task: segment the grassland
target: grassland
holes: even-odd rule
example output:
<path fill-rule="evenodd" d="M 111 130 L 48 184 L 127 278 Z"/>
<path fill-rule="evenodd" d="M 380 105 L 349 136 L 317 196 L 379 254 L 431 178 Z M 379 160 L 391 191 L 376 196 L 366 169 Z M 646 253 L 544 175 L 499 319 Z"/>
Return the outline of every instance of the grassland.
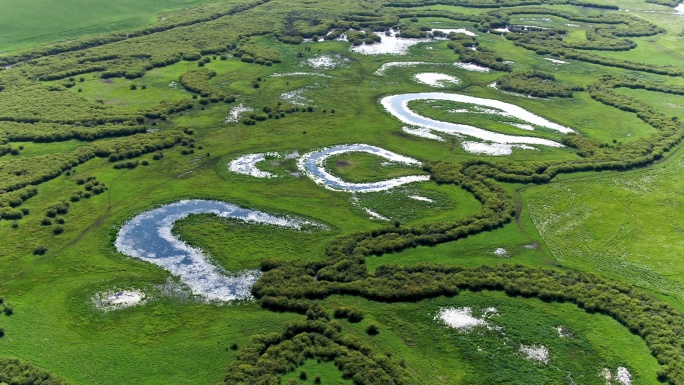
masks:
<path fill-rule="evenodd" d="M 112 32 L 118 32 L 145 26 L 159 21 L 170 13 L 205 3 L 211 0 L 174 0 L 161 3 L 153 0 L 119 2 L 70 0 L 57 3 L 41 0 L 28 2 L 12 0 L 7 0 L 0 4 L 0 51 L 5 52 L 28 48 L 37 45 L 53 43 Z"/>
<path fill-rule="evenodd" d="M 558 263 L 575 269 L 600 272 L 645 288 L 673 296 L 678 302 L 682 301 L 684 277 L 678 257 L 683 246 L 681 240 L 682 222 L 677 208 L 682 205 L 680 168 L 684 165 L 682 154 L 678 152 L 667 161 L 648 170 L 642 170 L 616 175 L 597 176 L 527 189 L 523 194 L 535 224 Z"/>
<path fill-rule="evenodd" d="M 228 171 L 228 162 L 247 153 L 301 154 L 327 146 L 362 142 L 417 159 L 427 165 L 446 164 L 467 182 L 487 181 L 502 188 L 497 197 L 516 207 L 503 225 L 478 231 L 455 241 L 343 258 L 358 261 L 371 278 L 388 263 L 410 268 L 426 263 L 452 267 L 496 266 L 513 263 L 560 272 L 594 273 L 637 288 L 682 310 L 684 272 L 678 258 L 684 250 L 681 215 L 684 156 L 677 148 L 665 152 L 665 160 L 642 170 L 564 173 L 544 186 L 513 182 L 476 168 L 478 162 L 524 175 L 526 168 L 592 161 L 572 147 L 513 152 L 509 157 L 477 156 L 463 150 L 457 137 L 441 142 L 409 135 L 378 101 L 389 94 L 436 91 L 412 79 L 417 72 L 443 72 L 460 78 L 462 83 L 442 90 L 510 102 L 579 132 L 611 156 L 651 140 L 661 130 L 632 113 L 602 103 L 583 91 L 570 98 L 531 99 L 503 93 L 488 86 L 505 72 L 477 73 L 452 66 L 460 57 L 447 47 L 449 40 L 434 40 L 412 46 L 404 57 L 353 54 L 347 41 L 328 41 L 286 44 L 273 35 L 294 27 L 288 22 L 335 20 L 369 11 L 408 27 L 473 28 L 473 22 L 439 17 L 397 18 L 400 8 L 386 7 L 384 2 L 299 2 L 275 0 L 226 16 L 125 41 L 34 60 L 0 72 L 0 101 L 8 121 L 30 118 L 53 126 L 26 125 L 25 130 L 87 130 L 121 124 L 169 135 L 185 130 L 184 144 L 121 158 L 140 162 L 137 167 L 115 169 L 107 156 L 85 160 L 38 184 L 38 194 L 17 206 L 31 211 L 21 219 L 0 221 L 0 296 L 15 309 L 11 316 L 0 316 L 0 356 L 19 358 L 75 384 L 167 383 L 216 384 L 257 334 L 281 333 L 286 323 L 307 319 L 296 311 L 266 309 L 255 299 L 223 305 L 191 297 L 165 270 L 119 253 L 113 244 L 118 230 L 131 217 L 160 205 L 187 198 L 216 199 L 275 214 L 309 219 L 326 227 L 306 232 L 245 223 L 197 214 L 177 222 L 172 232 L 229 272 L 259 268 L 263 261 L 283 260 L 277 268 L 298 268 L 304 262 L 312 277 L 330 270 L 331 245 L 355 233 L 372 240 L 382 231 L 425 228 L 490 215 L 497 206 L 465 183 L 420 182 L 383 192 L 356 194 L 326 190 L 298 172 L 295 159 L 263 161 L 258 166 L 277 178 L 257 178 Z M 606 383 L 598 374 L 604 368 L 628 367 L 635 384 L 657 384 L 660 366 L 645 340 L 605 313 L 582 310 L 573 304 L 519 297 L 488 290 L 428 298 L 375 301 L 351 295 L 308 298 L 310 306 L 359 308 L 365 316 L 358 324 L 339 319 L 343 335 L 357 338 L 378 354 L 404 360 L 405 370 L 417 384 L 455 384 Z M 18 50 L 61 40 L 147 26 L 163 17 L 185 17 L 180 8 L 200 5 L 203 1 L 107 3 L 87 14 L 72 11 L 85 7 L 75 2 L 60 5 L 59 12 L 37 0 L 0 15 L 0 50 Z M 581 87 L 593 86 L 604 75 L 633 77 L 656 84 L 682 86 L 682 79 L 574 60 L 557 65 L 497 34 L 478 32 L 477 44 L 512 62 L 512 71 L 544 71 L 566 84 Z M 364 182 L 428 173 L 420 168 L 389 164 L 370 154 L 350 153 L 328 158 L 326 169 L 347 182 Z M 46 143 L 24 138 L 14 139 L 0 120 L 0 144 L 23 149 L 0 156 L 0 169 L 21 160 L 39 162 L 46 155 L 68 155 L 92 144 L 109 144 L 119 139 L 65 140 Z M 628 52 L 598 54 L 653 64 L 679 64 L 682 53 L 677 20 L 667 15 L 666 34 L 637 38 L 639 47 Z M 493 322 L 506 333 L 482 328 L 466 333 L 441 325 L 434 317 L 440 307 L 497 308 Z M 181 86 L 178 77 L 200 67 L 197 60 L 177 60 L 147 68 L 138 76 L 102 76 L 111 69 L 135 69 L 179 52 L 201 56 L 201 66 L 216 73 L 204 83 L 206 98 Z M 318 374 L 324 384 L 352 384 L 331 361 L 307 359 L 282 375 L 281 383 L 313 383 Z M 41 225 L 50 207 L 85 189 L 77 180 L 93 176 L 108 187 L 104 193 L 70 202 L 61 234 L 54 234 L 57 224 Z M 684 96 L 620 88 L 614 93 L 635 98 L 667 117 L 682 116 Z M 143 305 L 107 312 L 98 309 L 91 299 L 99 292 L 137 288 L 147 294 Z M 420 101 L 411 107 L 425 116 L 520 134 L 495 120 L 447 113 L 453 102 L 438 109 Z M 232 56 L 245 45 L 276 54 L 280 61 L 261 66 Z M 552 354 L 549 365 L 523 359 L 520 345 L 546 345 Z M 493 9 L 435 5 L 407 9 L 411 12 L 461 12 L 476 17 Z M 234 107 L 252 107 L 256 123 L 226 122 Z M 37 81 L 38 76 L 84 68 L 92 62 L 105 67 L 49 81 Z M 89 111 L 127 114 L 123 121 L 99 122 L 79 118 Z M 382 64 L 393 61 L 421 61 L 435 64 L 389 68 L 383 76 L 375 73 Z M 629 0 L 638 16 L 659 23 L 658 17 L 640 11 L 665 8 Z M 552 8 L 587 15 L 619 13 L 560 4 Z M 191 109 L 151 114 L 162 103 L 193 103 Z M 268 117 L 266 110 L 279 104 L 296 106 L 299 111 Z M 582 22 L 566 39 L 582 41 L 588 27 Z M 553 16 L 541 26 L 558 28 L 569 21 Z M 560 141 L 564 135 L 544 131 L 538 135 Z M 556 326 L 572 331 L 573 338 L 559 337 Z M 380 334 L 368 336 L 368 325 L 377 324 Z M 219 95 L 237 97 L 235 102 L 210 99 Z M 366 208 L 389 220 L 372 219 Z M 316 67 L 321 58 L 335 66 Z M 42 256 L 33 253 L 41 246 L 48 249 Z M 541 16 L 520 14 L 517 19 Z"/>

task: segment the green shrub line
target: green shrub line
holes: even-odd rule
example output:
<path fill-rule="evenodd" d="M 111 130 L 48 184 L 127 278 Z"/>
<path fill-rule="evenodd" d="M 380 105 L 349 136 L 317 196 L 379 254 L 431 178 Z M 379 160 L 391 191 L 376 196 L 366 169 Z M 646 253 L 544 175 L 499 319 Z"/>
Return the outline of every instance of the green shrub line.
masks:
<path fill-rule="evenodd" d="M 531 7 L 507 8 L 521 4 L 509 3 L 502 5 L 489 4 L 495 7 L 506 7 L 491 11 L 482 15 L 466 15 L 461 13 L 446 11 L 420 10 L 412 13 L 399 11 L 398 18 L 421 17 L 438 17 L 461 21 L 471 21 L 479 31 L 497 33 L 492 29 L 511 27 L 511 32 L 505 33 L 505 37 L 516 45 L 535 52 L 540 55 L 548 55 L 606 66 L 670 76 L 684 76 L 684 67 L 652 65 L 596 55 L 588 51 L 627 51 L 636 47 L 635 43 L 625 37 L 636 37 L 653 36 L 664 32 L 664 30 L 651 23 L 630 15 L 618 14 L 611 14 L 595 16 L 537 6 L 552 2 L 539 1 L 526 3 Z M 563 18 L 569 21 L 592 23 L 593 29 L 587 32 L 587 41 L 580 43 L 569 43 L 562 40 L 567 31 L 563 29 L 551 28 L 544 30 L 523 28 L 510 25 L 510 17 L 519 14 L 549 15 Z M 628 28 L 616 28 L 620 24 L 626 24 Z M 476 51 L 461 50 L 466 55 Z M 448 0 L 434 4 L 451 4 Z M 568 4 L 587 6 L 574 2 L 568 2 Z M 413 6 L 429 5 L 421 2 Z M 459 2 L 459 6 L 468 6 Z"/>
<path fill-rule="evenodd" d="M 179 78 L 179 82 L 187 89 L 192 92 L 200 94 L 203 97 L 209 97 L 212 93 L 212 88 L 208 81 L 212 78 L 216 76 L 216 72 L 205 68 L 200 68 L 198 69 L 189 71 L 183 74 Z"/>
<path fill-rule="evenodd" d="M 524 72 L 517 72 L 503 76 L 496 81 L 497 88 L 507 91 L 515 92 L 535 97 L 545 98 L 548 97 L 558 97 L 569 98 L 573 97 L 573 92 L 578 91 L 583 91 L 583 87 L 578 87 L 568 86 L 561 83 L 557 82 L 553 74 L 536 71 L 526 71 Z"/>
<path fill-rule="evenodd" d="M 215 4 L 219 9 L 214 10 L 208 7 L 198 7 L 193 10 L 182 13 L 184 20 L 177 21 L 159 25 L 159 24 L 136 30 L 123 33 L 114 33 L 62 43 L 45 46 L 25 51 L 15 54 L 0 55 L 0 66 L 9 66 L 24 61 L 46 56 L 86 49 L 138 37 L 166 31 L 176 28 L 198 24 L 241 13 L 267 3 L 272 0 L 259 0 L 252 3 L 234 6 L 231 6 L 227 9 L 220 9 L 223 4 Z M 84 62 L 89 61 L 101 61 L 115 59 L 116 55 L 103 55 L 94 60 L 85 59 Z M 211 11 L 208 15 L 206 11 Z"/>
<path fill-rule="evenodd" d="M 630 51 L 638 45 L 630 37 L 652 36 L 665 32 L 655 25 L 627 14 L 588 15 L 543 7 L 562 4 L 614 10 L 618 7 L 571 0 L 517 0 L 502 2 L 491 0 L 389 1 L 383 5 L 397 9 L 369 9 L 349 11 L 290 12 L 278 23 L 255 11 L 241 20 L 235 16 L 271 1 L 261 0 L 242 5 L 207 4 L 150 27 L 123 34 L 109 34 L 0 56 L 0 65 L 16 65 L 10 71 L 0 71 L 0 156 L 20 151 L 9 145 L 10 141 L 54 142 L 74 139 L 86 142 L 111 137 L 106 143 L 87 143 L 71 152 L 0 162 L 0 219 L 17 221 L 30 212 L 19 206 L 38 193 L 37 186 L 95 157 L 107 158 L 114 169 L 133 168 L 150 163 L 136 158 L 152 152 L 156 161 L 162 157 L 160 150 L 180 145 L 185 155 L 195 152 L 191 129 L 148 133 L 147 126 L 174 114 L 212 103 L 236 101 L 213 88 L 209 80 L 217 74 L 204 66 L 213 60 L 207 54 L 231 55 L 245 62 L 269 66 L 282 62 L 280 51 L 257 44 L 252 37 L 269 35 L 285 43 L 300 44 L 304 38 L 334 39 L 345 33 L 353 45 L 373 44 L 383 38 L 379 31 L 397 28 L 402 37 L 425 37 L 429 28 L 401 22 L 402 18 L 439 17 L 472 23 L 481 33 L 510 26 L 505 36 L 512 44 L 540 54 L 673 77 L 684 75 L 684 67 L 652 65 L 599 56 L 594 51 Z M 633 143 L 605 143 L 575 134 L 566 134 L 561 143 L 575 149 L 580 159 L 568 161 L 534 161 L 516 165 L 505 161 L 470 160 L 462 163 L 435 162 L 424 165 L 434 182 L 468 190 L 481 204 L 480 211 L 465 218 L 413 226 L 395 225 L 343 235 L 329 244 L 323 262 L 262 260 L 263 274 L 251 290 L 263 308 L 304 314 L 307 319 L 286 324 L 282 332 L 255 336 L 240 348 L 224 379 L 225 384 L 279 384 L 282 375 L 293 371 L 310 359 L 334 362 L 344 376 L 357 384 L 411 384 L 403 361 L 378 352 L 355 336 L 342 334 L 342 322 L 360 322 L 364 315 L 359 309 L 343 307 L 332 308 L 333 319 L 318 301 L 334 294 L 351 295 L 384 302 L 415 301 L 441 296 L 455 296 L 462 290 L 496 290 L 514 296 L 573 303 L 589 312 L 607 314 L 641 337 L 659 363 L 658 380 L 684 385 L 684 319 L 674 308 L 645 294 L 636 288 L 591 274 L 511 265 L 465 268 L 426 264 L 409 267 L 380 266 L 371 274 L 365 266 L 367 256 L 385 255 L 420 246 L 432 246 L 500 228 L 516 218 L 516 206 L 502 183 L 547 183 L 559 174 L 582 171 L 623 170 L 652 164 L 682 141 L 684 130 L 681 120 L 661 113 L 638 99 L 616 93 L 614 89 L 627 87 L 684 96 L 684 89 L 634 78 L 605 76 L 585 88 L 592 100 L 632 113 L 658 131 L 647 138 Z M 198 68 L 183 73 L 178 80 L 200 100 L 164 101 L 147 110 L 128 111 L 84 99 L 67 90 L 77 85 L 79 75 L 92 74 L 101 78 L 139 78 L 150 70 L 183 61 L 197 61 Z M 501 89 L 541 97 L 569 97 L 581 88 L 565 86 L 548 73 L 532 71 L 506 74 L 497 81 Z M 592 24 L 583 44 L 563 41 L 567 31 L 559 28 L 539 29 L 510 25 L 513 14 L 547 15 Z M 480 46 L 475 38 L 453 33 L 447 46 L 463 60 L 508 73 L 513 70 L 497 52 Z M 34 384 L 64 384 L 60 380 L 17 360 L 0 359 L 0 382 Z M 313 112 L 313 107 L 305 108 L 279 103 L 244 117 L 242 123 L 249 125 L 297 111 Z M 57 234 L 61 233 L 70 202 L 64 201 L 49 206 L 41 223 Z M 439 4 L 489 9 L 480 15 L 467 15 L 454 12 L 422 10 L 412 12 L 406 8 Z M 93 179 L 81 179 L 85 191 L 74 191 L 68 199 L 73 202 L 104 191 L 107 187 Z M 363 326 L 370 336 L 382 331 L 373 323 Z M 33 249 L 35 255 L 44 255 L 49 248 L 42 245 Z M 673 0 L 645 0 L 671 6 Z"/>
<path fill-rule="evenodd" d="M 588 161 L 572 164 L 505 165 L 476 160 L 457 165 L 446 162 L 436 162 L 424 166 L 435 182 L 454 184 L 469 191 L 483 204 L 481 211 L 469 217 L 450 223 L 441 223 L 410 227 L 389 227 L 345 235 L 332 242 L 325 251 L 329 259 L 324 262 L 285 263 L 269 260 L 262 261 L 263 274 L 251 290 L 263 307 L 277 311 L 291 311 L 310 314 L 313 301 L 335 294 L 356 295 L 379 301 L 415 301 L 438 296 L 454 296 L 462 289 L 503 291 L 508 294 L 539 298 L 546 301 L 572 302 L 589 312 L 598 312 L 611 316 L 643 339 L 661 366 L 658 372 L 658 380 L 673 384 L 684 384 L 684 319 L 674 308 L 627 285 L 589 274 L 511 265 L 472 268 L 423 265 L 409 267 L 379 266 L 373 275 L 366 270 L 365 259 L 369 254 L 382 255 L 421 245 L 436 245 L 494 229 L 512 221 L 517 210 L 510 196 L 495 180 L 508 182 L 545 183 L 559 172 L 570 172 L 580 169 L 624 169 L 647 164 L 662 156 L 662 148 L 650 143 L 650 151 L 635 159 L 632 152 L 622 153 L 609 146 L 598 145 L 595 152 L 586 154 Z M 639 117 L 661 132 L 654 139 L 669 149 L 681 140 L 684 131 L 677 120 L 667 119 L 642 103 L 637 103 L 642 108 L 630 107 Z M 592 96 L 623 86 L 632 82 L 605 77 L 590 89 Z M 640 82 L 636 87 L 677 94 L 682 91 L 678 88 L 668 88 Z M 617 99 L 613 104 L 599 98 L 600 102 L 625 108 L 635 102 L 629 98 Z M 586 150 L 589 144 L 571 141 L 578 135 L 569 135 L 564 142 Z M 605 158 L 612 155 L 619 155 L 610 162 Z"/>
<path fill-rule="evenodd" d="M 389 357 L 385 354 L 375 352 L 371 345 L 366 344 L 357 337 L 341 334 L 342 326 L 338 321 L 330 321 L 327 312 L 318 305 L 312 305 L 306 320 L 290 322 L 286 324 L 282 333 L 273 333 L 253 336 L 247 344 L 241 348 L 236 358 L 231 364 L 222 383 L 233 385 L 261 384 L 266 385 L 279 385 L 282 375 L 295 370 L 307 360 L 333 361 L 344 377 L 351 380 L 357 385 L 398 385 L 411 383 L 403 360 Z"/>
<path fill-rule="evenodd" d="M 676 384 L 684 384 L 684 319 L 676 309 L 630 286 L 590 274 L 513 265 L 484 266 L 472 268 L 462 267 L 448 267 L 432 264 L 403 267 L 392 265 L 379 266 L 373 275 L 366 272 L 363 258 L 350 256 L 349 261 L 358 265 L 356 278 L 352 281 L 322 280 L 319 273 L 324 267 L 305 262 L 283 264 L 265 272 L 253 289 L 253 293 L 265 308 L 310 314 L 316 306 L 314 301 L 332 295 L 356 295 L 372 300 L 389 302 L 414 301 L 441 296 L 455 296 L 462 290 L 486 290 L 503 291 L 509 295 L 558 302 L 571 302 L 591 313 L 596 312 L 610 316 L 642 338 L 661 366 L 657 374 L 660 381 Z M 365 384 L 373 382 L 354 382 L 358 384 Z M 230 368 L 234 368 L 239 365 L 235 363 Z M 296 369 L 291 366 L 288 371 Z"/>
<path fill-rule="evenodd" d="M 392 0 L 385 3 L 385 6 L 392 7 L 405 8 L 420 7 L 434 5 L 446 5 L 467 7 L 474 8 L 502 8 L 523 6 L 552 4 L 557 5 L 565 4 L 591 8 L 617 10 L 619 7 L 611 5 L 574 0 L 512 0 L 508 1 L 484 0 L 429 0 L 425 1 L 405 0 Z M 670 1 L 674 2 L 676 0 L 655 0 L 658 1 Z"/>
<path fill-rule="evenodd" d="M 55 178 L 64 172 L 95 157 L 108 158 L 113 162 L 127 158 L 134 158 L 144 154 L 154 152 L 171 147 L 178 144 L 187 145 L 191 144 L 194 139 L 179 131 L 170 131 L 146 134 L 139 134 L 123 138 L 116 139 L 107 143 L 93 143 L 87 146 L 81 147 L 70 153 L 53 154 L 22 159 L 0 164 L 0 191 L 8 192 L 18 190 L 31 185 L 37 185 Z"/>
<path fill-rule="evenodd" d="M 480 47 L 474 37 L 461 34 L 450 34 L 449 37 L 451 41 L 448 44 L 448 48 L 452 49 L 459 57 L 459 61 L 467 63 L 474 63 L 481 66 L 487 67 L 494 70 L 500 71 L 511 72 L 513 68 L 508 64 L 504 62 L 504 58 L 500 56 L 493 50 L 484 47 Z M 474 47 L 478 48 L 475 50 L 471 49 Z"/>

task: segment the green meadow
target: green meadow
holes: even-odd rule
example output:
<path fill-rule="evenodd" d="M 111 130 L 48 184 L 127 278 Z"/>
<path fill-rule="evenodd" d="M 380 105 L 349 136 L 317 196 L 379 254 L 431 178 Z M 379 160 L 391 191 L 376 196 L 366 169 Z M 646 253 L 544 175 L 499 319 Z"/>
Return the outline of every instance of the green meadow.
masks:
<path fill-rule="evenodd" d="M 608 0 L 584 8 L 564 1 L 542 1 L 538 7 L 515 4 L 497 8 L 487 0 L 417 4 L 407 0 L 220 2 L 198 0 L 52 3 L 0 1 L 0 52 L 0 62 L 9 66 L 0 73 L 0 384 L 73 384 L 604 384 L 622 368 L 628 370 L 631 384 L 684 384 L 684 331 L 683 196 L 681 136 L 684 113 L 681 16 L 650 13 L 672 9 L 636 0 L 620 3 L 630 14 L 596 6 L 619 4 Z M 137 215 L 185 199 L 215 200 L 317 224 L 302 230 L 221 217 L 210 213 L 193 214 L 151 230 L 176 248 L 177 257 L 196 255 L 225 275 L 262 270 L 250 297 L 225 302 L 198 295 L 184 278 L 120 246 L 119 230 Z M 464 135 L 439 134 L 440 140 L 409 133 L 412 127 L 381 106 L 383 96 L 424 92 L 447 92 L 508 102 L 575 131 L 571 136 L 548 129 L 524 130 L 525 119 L 479 111 L 475 105 L 425 98 L 405 105 L 413 114 L 439 121 L 470 125 L 501 134 L 541 138 L 565 145 L 513 149 L 509 155 L 468 153 L 462 142 L 493 143 Z M 300 170 L 300 156 L 335 145 L 369 144 L 421 162 L 410 166 L 364 152 L 342 152 L 318 164 L 333 177 L 352 183 L 370 184 L 395 178 L 429 175 L 431 179 L 368 193 L 327 189 Z M 351 48 L 372 41 L 302 40 L 337 32 L 352 36 L 375 31 L 384 42 L 395 41 L 383 33 L 394 26 L 406 34 L 463 27 L 477 35 L 430 39 L 427 35 L 400 54 L 363 55 Z M 572 97 L 536 98 L 491 87 L 510 72 L 553 74 L 553 83 L 577 88 Z M 629 22 L 638 47 L 622 52 L 593 49 L 599 60 L 562 57 L 563 42 L 617 42 Z M 524 42 L 495 33 L 491 20 L 507 19 L 509 24 L 534 24 L 546 30 L 519 32 Z M 267 154 L 249 167 L 274 175 L 267 179 L 231 170 L 231 161 L 252 154 Z M 166 23 L 174 26 L 95 46 L 89 39 Z M 447 308 L 479 318 L 479 327 L 448 326 L 438 315 Z M 461 81 L 440 89 L 415 81 L 416 73 L 445 73 Z M 141 301 L 108 309 L 98 299 L 117 292 L 145 294 Z M 470 54 L 480 66 L 508 65 L 508 71 L 473 72 L 454 65 Z M 8 380 L 15 357 L 28 365 L 21 379 Z M 43 52 L 44 45 L 68 40 L 84 46 Z M 588 39 L 592 23 L 603 28 L 601 37 Z M 539 360 L 527 355 L 530 349 L 548 354 Z M 379 72 L 383 63 L 410 62 Z M 610 81 L 644 84 L 634 90 Z M 661 74 L 662 67 L 681 75 Z"/>
<path fill-rule="evenodd" d="M 0 3 L 0 51 L 5 52 L 29 48 L 38 45 L 54 43 L 113 32 L 121 32 L 159 22 L 170 14 L 208 2 L 210 0 L 175 0 L 162 2 L 153 0 L 114 2 L 102 1 L 72 0 L 56 2 L 41 0 L 27 2 L 12 0 L 7 0 Z"/>

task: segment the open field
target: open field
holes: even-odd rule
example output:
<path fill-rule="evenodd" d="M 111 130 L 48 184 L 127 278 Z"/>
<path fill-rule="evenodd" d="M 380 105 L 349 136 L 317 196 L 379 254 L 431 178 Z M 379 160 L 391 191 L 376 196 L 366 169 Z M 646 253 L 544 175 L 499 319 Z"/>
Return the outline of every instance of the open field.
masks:
<path fill-rule="evenodd" d="M 682 206 L 682 180 L 680 176 L 684 159 L 679 152 L 666 162 L 651 169 L 552 184 L 526 190 L 523 194 L 535 225 L 558 263 L 577 270 L 597 271 L 648 289 L 673 296 L 680 303 L 683 298 L 684 273 L 678 256 L 682 253 L 681 233 L 683 226 L 677 207 Z"/>
<path fill-rule="evenodd" d="M 28 48 L 37 45 L 52 43 L 111 32 L 121 32 L 159 22 L 171 13 L 211 1 L 212 0 L 176 0 L 161 2 L 152 0 L 113 2 L 104 1 L 74 0 L 56 2 L 42 0 L 26 1 L 7 0 L 0 3 L 0 51 L 5 52 Z"/>
<path fill-rule="evenodd" d="M 609 0 L 581 8 L 570 1 L 541 1 L 541 5 L 494 7 L 489 0 L 419 4 L 409 0 L 335 1 L 190 1 L 114 3 L 91 9 L 73 1 L 55 6 L 32 0 L 0 5 L 0 52 L 0 81 L 0 383 L 10 371 L 5 358 L 17 358 L 51 374 L 71 384 L 254 384 L 316 384 L 386 384 L 684 384 L 684 286 L 682 200 L 684 68 L 680 17 L 671 8 L 629 0 L 630 13 L 597 7 L 617 4 Z M 214 208 L 152 216 L 183 200 L 213 201 Z M 230 281 L 239 287 L 240 295 L 217 295 Z M 426 35 L 432 29 L 456 30 L 449 36 Z M 439 87 L 430 83 L 431 76 L 454 80 Z M 528 97 L 529 90 L 548 92 L 547 97 Z M 416 100 L 399 102 L 406 93 Z"/>

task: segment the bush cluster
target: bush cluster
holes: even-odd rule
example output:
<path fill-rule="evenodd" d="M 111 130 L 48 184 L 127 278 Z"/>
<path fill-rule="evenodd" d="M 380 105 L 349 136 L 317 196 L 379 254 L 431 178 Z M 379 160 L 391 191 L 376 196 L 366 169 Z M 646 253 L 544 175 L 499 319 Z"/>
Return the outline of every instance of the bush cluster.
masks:
<path fill-rule="evenodd" d="M 556 81 L 555 75 L 538 71 L 527 71 L 525 72 L 518 72 L 506 75 L 498 79 L 496 83 L 498 88 L 507 91 L 515 92 L 536 97 L 544 98 L 549 97 L 556 97 L 571 98 L 574 91 L 582 91 L 583 87 L 577 87 L 565 85 Z"/>

